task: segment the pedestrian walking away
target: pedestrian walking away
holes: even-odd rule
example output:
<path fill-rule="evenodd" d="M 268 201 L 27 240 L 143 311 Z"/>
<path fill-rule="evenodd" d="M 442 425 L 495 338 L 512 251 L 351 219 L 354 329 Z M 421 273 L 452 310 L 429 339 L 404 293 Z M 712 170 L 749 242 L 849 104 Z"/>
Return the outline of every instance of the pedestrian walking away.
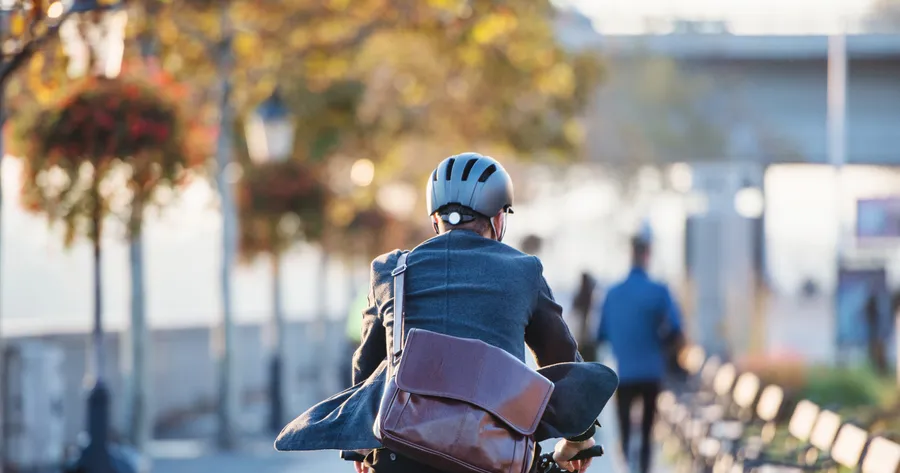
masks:
<path fill-rule="evenodd" d="M 650 236 L 640 234 L 631 240 L 632 268 L 624 280 L 610 288 L 601 306 L 600 322 L 597 337 L 599 343 L 609 343 L 617 362 L 620 384 L 616 396 L 623 454 L 628 460 L 630 451 L 631 420 L 630 415 L 634 401 L 640 399 L 643 405 L 639 462 L 641 473 L 650 472 L 652 446 L 650 436 L 656 413 L 656 400 L 666 373 L 667 360 L 672 344 L 677 344 L 683 338 L 680 312 L 669 290 L 664 284 L 651 280 L 647 272 L 651 249 Z"/>

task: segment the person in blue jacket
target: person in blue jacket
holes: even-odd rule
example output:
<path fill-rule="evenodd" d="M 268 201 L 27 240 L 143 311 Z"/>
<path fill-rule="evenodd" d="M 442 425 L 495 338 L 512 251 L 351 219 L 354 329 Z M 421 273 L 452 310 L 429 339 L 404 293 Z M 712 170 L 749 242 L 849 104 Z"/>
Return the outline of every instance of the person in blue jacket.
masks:
<path fill-rule="evenodd" d="M 616 395 L 622 447 L 628 459 L 631 428 L 630 411 L 635 400 L 642 399 L 643 415 L 641 427 L 640 472 L 649 473 L 651 458 L 650 435 L 656 413 L 656 400 L 666 373 L 667 349 L 668 340 L 679 337 L 682 331 L 680 311 L 667 286 L 652 280 L 646 272 L 651 250 L 650 236 L 644 234 L 632 238 L 632 268 L 625 279 L 610 288 L 601 307 L 601 315 L 597 342 L 610 344 L 618 365 L 619 387 Z"/>

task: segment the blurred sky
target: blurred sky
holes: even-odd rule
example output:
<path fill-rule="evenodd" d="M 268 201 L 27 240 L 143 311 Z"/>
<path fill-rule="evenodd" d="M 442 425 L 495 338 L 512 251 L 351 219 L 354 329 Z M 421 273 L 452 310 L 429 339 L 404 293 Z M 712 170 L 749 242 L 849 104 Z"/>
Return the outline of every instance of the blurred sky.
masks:
<path fill-rule="evenodd" d="M 765 34 L 775 32 L 783 34 L 800 34 L 821 33 L 825 30 L 838 29 L 842 24 L 853 23 L 869 13 L 874 0 L 552 0 L 556 4 L 562 6 L 574 6 L 592 19 L 597 30 L 606 34 L 638 34 L 645 31 L 645 19 L 652 17 L 674 17 L 693 20 L 726 21 L 730 31 L 735 34 Z"/>

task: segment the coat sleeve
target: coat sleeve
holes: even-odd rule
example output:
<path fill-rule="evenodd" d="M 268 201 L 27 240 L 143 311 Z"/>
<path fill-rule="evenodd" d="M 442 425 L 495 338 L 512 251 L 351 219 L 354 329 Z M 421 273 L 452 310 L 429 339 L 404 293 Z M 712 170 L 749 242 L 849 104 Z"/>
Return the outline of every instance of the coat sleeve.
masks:
<path fill-rule="evenodd" d="M 374 280 L 370 285 L 368 300 L 368 306 L 362 314 L 361 342 L 353 357 L 352 378 L 353 385 L 357 385 L 371 376 L 386 357 L 386 341 L 385 328 L 378 307 L 373 288 Z"/>

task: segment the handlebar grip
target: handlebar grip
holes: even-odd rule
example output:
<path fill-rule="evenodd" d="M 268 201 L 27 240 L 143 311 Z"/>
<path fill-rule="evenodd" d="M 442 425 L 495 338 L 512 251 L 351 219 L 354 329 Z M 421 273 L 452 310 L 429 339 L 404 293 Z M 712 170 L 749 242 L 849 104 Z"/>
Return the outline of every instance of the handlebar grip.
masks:
<path fill-rule="evenodd" d="M 358 461 L 361 462 L 365 460 L 365 456 L 357 452 L 353 451 L 341 451 L 340 456 L 342 460 L 354 462 Z"/>
<path fill-rule="evenodd" d="M 589 458 L 593 458 L 603 456 L 605 452 L 602 445 L 596 445 L 588 449 L 583 450 L 574 456 L 571 460 L 584 460 Z"/>

